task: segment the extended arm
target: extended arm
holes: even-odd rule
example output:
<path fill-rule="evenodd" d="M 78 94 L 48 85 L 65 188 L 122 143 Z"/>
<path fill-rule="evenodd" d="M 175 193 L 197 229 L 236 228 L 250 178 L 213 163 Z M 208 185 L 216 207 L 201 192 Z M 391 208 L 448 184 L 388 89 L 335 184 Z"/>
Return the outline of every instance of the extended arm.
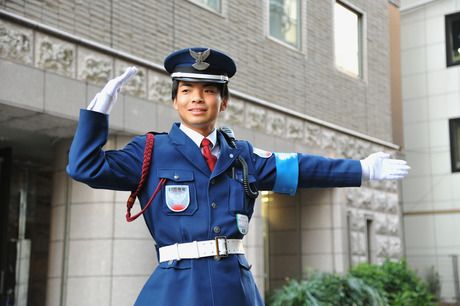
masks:
<path fill-rule="evenodd" d="M 410 168 L 404 160 L 389 159 L 390 155 L 381 152 L 372 154 L 364 160 L 338 159 L 334 159 L 313 155 L 293 153 L 272 153 L 264 151 L 255 148 L 252 155 L 259 187 L 262 190 L 271 190 L 282 193 L 294 194 L 297 188 L 324 187 L 355 187 L 360 186 L 362 181 L 373 180 L 401 179 L 407 175 Z"/>

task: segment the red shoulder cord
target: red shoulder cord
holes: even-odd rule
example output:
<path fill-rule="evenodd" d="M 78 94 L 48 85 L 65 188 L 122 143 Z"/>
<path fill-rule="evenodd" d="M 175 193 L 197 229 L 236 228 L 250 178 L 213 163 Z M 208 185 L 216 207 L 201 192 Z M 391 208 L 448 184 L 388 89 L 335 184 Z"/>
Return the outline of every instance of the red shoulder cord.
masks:
<path fill-rule="evenodd" d="M 166 182 L 166 178 L 161 178 L 156 188 L 151 197 L 147 203 L 142 210 L 133 216 L 131 216 L 131 210 L 138 194 L 144 186 L 146 180 L 149 173 L 153 148 L 154 144 L 154 136 L 152 133 L 146 134 L 146 143 L 144 151 L 141 178 L 138 185 L 136 191 L 132 192 L 127 201 L 127 208 L 126 219 L 128 223 L 136 219 L 146 211 L 155 197 L 162 187 Z"/>

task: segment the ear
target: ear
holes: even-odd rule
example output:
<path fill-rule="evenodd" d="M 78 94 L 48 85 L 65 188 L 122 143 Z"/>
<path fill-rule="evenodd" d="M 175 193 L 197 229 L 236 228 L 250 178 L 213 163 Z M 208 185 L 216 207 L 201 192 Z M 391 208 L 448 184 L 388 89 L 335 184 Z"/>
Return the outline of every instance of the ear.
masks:
<path fill-rule="evenodd" d="M 173 101 L 173 106 L 175 110 L 178 110 L 177 101 L 176 97 Z"/>
<path fill-rule="evenodd" d="M 224 98 L 222 101 L 221 105 L 220 106 L 220 112 L 225 111 L 228 105 L 228 98 Z"/>

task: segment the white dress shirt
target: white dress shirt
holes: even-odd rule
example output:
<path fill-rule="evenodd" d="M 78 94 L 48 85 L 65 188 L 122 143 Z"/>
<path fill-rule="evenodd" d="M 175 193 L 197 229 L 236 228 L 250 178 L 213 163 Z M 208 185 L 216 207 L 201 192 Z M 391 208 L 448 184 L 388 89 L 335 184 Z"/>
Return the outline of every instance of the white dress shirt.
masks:
<path fill-rule="evenodd" d="M 202 153 L 203 153 L 202 149 L 200 146 L 203 139 L 206 138 L 210 141 L 212 145 L 211 152 L 212 154 L 218 158 L 219 158 L 220 154 L 220 147 L 218 143 L 217 142 L 217 130 L 215 129 L 206 137 L 188 127 L 181 123 L 179 128 L 201 149 Z"/>

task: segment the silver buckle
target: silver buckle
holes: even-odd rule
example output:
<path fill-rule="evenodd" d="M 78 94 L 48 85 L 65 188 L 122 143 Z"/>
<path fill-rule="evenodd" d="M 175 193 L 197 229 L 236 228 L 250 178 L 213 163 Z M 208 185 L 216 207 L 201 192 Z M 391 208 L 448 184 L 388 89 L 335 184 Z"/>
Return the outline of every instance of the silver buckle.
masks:
<path fill-rule="evenodd" d="M 218 260 L 225 257 L 228 257 L 228 249 L 227 240 L 226 236 L 216 236 L 215 238 L 216 252 L 215 259 Z M 220 252 L 221 251 L 219 248 L 219 240 L 223 240 L 222 239 L 224 240 L 225 250 L 224 254 L 221 255 Z"/>

